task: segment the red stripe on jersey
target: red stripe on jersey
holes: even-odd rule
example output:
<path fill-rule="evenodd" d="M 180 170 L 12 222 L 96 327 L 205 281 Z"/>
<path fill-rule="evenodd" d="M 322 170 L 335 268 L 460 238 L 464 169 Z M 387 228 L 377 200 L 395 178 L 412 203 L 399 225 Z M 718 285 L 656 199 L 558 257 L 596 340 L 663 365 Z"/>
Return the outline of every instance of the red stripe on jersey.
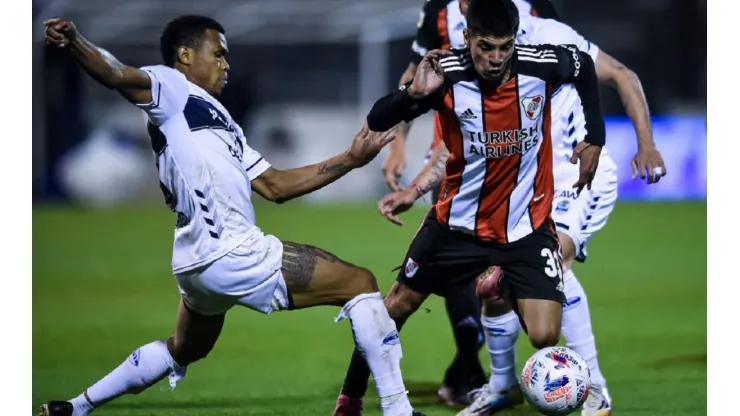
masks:
<path fill-rule="evenodd" d="M 551 132 L 551 101 L 552 87 L 547 85 L 546 101 L 543 110 L 542 135 L 542 143 L 538 153 L 537 160 L 538 163 L 534 186 L 534 197 L 529 208 L 533 229 L 537 229 L 550 218 L 554 193 L 553 162 L 553 158 Z M 538 199 L 540 195 L 545 195 Z"/>
<path fill-rule="evenodd" d="M 437 28 L 438 34 L 441 40 L 441 49 L 450 49 L 450 42 L 448 27 L 447 22 L 448 11 L 446 6 L 439 11 L 437 21 Z"/>
<path fill-rule="evenodd" d="M 450 153 L 446 166 L 446 170 L 445 177 L 441 185 L 440 193 L 436 204 L 438 221 L 442 224 L 447 224 L 449 219 L 451 207 L 452 199 L 459 191 L 462 179 L 462 175 L 465 165 L 465 160 L 463 154 L 463 141 L 460 124 L 454 111 L 454 107 L 453 90 L 450 90 L 445 97 L 443 109 L 436 113 L 440 116 L 435 118 L 437 125 L 434 130 L 440 130 L 445 145 Z"/>
<path fill-rule="evenodd" d="M 518 169 L 522 155 L 518 153 L 510 156 L 486 158 L 486 175 L 482 186 L 476 220 L 476 234 L 483 240 L 507 243 L 507 225 L 510 197 L 516 185 Z M 483 98 L 484 128 L 486 132 L 500 132 L 520 129 L 518 100 L 517 99 L 517 78 L 515 77 L 496 88 L 481 82 L 481 90 Z M 485 150 L 491 149 L 492 153 L 503 152 L 509 144 L 500 139 L 501 143 L 488 143 Z"/>

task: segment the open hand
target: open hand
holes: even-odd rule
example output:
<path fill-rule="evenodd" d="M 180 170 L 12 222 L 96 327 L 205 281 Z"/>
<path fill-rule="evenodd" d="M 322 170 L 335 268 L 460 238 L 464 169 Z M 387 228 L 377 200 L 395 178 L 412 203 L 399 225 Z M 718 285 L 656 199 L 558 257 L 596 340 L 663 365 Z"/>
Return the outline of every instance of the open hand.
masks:
<path fill-rule="evenodd" d="M 395 139 L 395 127 L 387 131 L 381 132 L 376 132 L 369 130 L 365 122 L 362 128 L 355 136 L 350 148 L 347 152 L 356 167 L 364 166 L 375 158 L 382 148 Z"/>
<path fill-rule="evenodd" d="M 410 187 L 402 191 L 397 191 L 386 195 L 379 201 L 378 206 L 381 215 L 385 216 L 388 220 L 397 225 L 401 226 L 403 225 L 402 221 L 398 218 L 398 214 L 402 213 L 411 208 L 416 200 L 419 196 L 415 187 Z"/>

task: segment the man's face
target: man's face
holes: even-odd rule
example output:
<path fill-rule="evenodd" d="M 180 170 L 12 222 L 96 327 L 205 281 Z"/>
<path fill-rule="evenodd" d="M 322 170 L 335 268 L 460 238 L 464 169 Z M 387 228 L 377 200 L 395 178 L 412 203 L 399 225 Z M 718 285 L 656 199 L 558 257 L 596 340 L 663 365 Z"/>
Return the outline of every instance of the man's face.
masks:
<path fill-rule="evenodd" d="M 208 29 L 206 32 L 200 44 L 199 48 L 193 50 L 193 55 L 190 67 L 190 72 L 196 84 L 214 96 L 219 96 L 227 83 L 229 67 L 227 60 L 228 48 L 226 41 L 225 36 L 217 31 Z"/>
<path fill-rule="evenodd" d="M 476 71 L 484 79 L 492 81 L 499 80 L 509 68 L 514 49 L 515 37 L 512 35 L 501 37 L 477 35 L 469 32 L 466 28 L 464 35 L 466 42 L 469 47 Z"/>

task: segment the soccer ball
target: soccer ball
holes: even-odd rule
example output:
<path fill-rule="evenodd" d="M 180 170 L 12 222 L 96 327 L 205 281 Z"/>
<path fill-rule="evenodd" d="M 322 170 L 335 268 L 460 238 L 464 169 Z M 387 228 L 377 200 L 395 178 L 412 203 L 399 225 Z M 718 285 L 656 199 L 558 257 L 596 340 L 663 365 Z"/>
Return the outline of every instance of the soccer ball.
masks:
<path fill-rule="evenodd" d="M 527 402 L 542 414 L 552 416 L 570 414 L 580 408 L 587 398 L 591 386 L 590 371 L 584 359 L 573 350 L 563 347 L 548 347 L 538 351 L 529 358 L 524 367 L 521 374 L 521 387 Z"/>

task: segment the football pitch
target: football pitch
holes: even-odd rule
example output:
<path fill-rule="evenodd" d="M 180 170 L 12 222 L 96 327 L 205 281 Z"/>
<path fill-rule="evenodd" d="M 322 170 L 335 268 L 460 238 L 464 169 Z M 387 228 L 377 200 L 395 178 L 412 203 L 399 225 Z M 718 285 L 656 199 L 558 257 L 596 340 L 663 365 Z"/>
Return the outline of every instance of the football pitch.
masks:
<path fill-rule="evenodd" d="M 135 348 L 172 334 L 178 294 L 170 269 L 172 234 L 175 218 L 164 206 L 95 211 L 58 207 L 36 207 L 33 212 L 33 397 L 29 412 L 46 400 L 71 398 L 122 362 Z M 702 202 L 679 203 L 619 203 L 605 229 L 589 245 L 589 261 L 574 267 L 588 295 L 601 366 L 613 397 L 616 415 L 706 415 L 706 204 Z M 339 308 L 323 307 L 318 309 L 264 315 L 245 309 L 234 309 L 227 317 L 222 336 L 212 353 L 203 361 L 191 366 L 185 379 L 171 392 L 164 381 L 138 396 L 125 396 L 95 413 L 102 415 L 331 415 L 353 346 L 348 322 L 333 323 Z M 405 227 L 396 227 L 378 215 L 373 202 L 348 206 L 315 206 L 293 202 L 282 205 L 257 204 L 257 220 L 262 229 L 283 239 L 318 245 L 349 261 L 370 268 L 377 276 L 384 293 L 396 277 L 390 270 L 399 265 L 423 214 L 422 208 L 403 215 Z M 441 299 L 432 297 L 401 331 L 404 355 L 402 367 L 413 405 L 428 415 L 454 415 L 454 411 L 437 403 L 436 390 L 454 351 L 451 331 Z M 378 398 L 371 384 L 365 415 L 380 415 Z M 523 334 L 519 343 L 519 370 L 533 350 Z M 536 415 L 526 405 L 502 415 Z M 486 369 L 489 358 L 482 354 Z"/>

